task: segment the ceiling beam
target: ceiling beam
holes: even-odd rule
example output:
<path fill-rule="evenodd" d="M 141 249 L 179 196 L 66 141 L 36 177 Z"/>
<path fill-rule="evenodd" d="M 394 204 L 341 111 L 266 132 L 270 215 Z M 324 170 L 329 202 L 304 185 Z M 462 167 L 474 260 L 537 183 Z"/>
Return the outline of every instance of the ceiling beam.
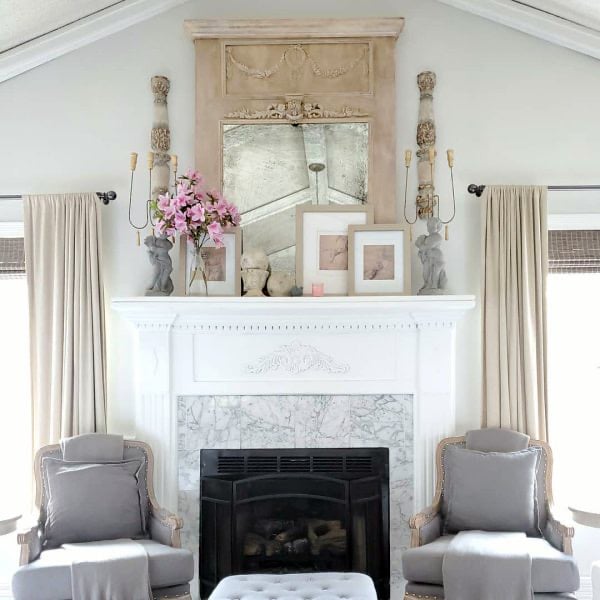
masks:
<path fill-rule="evenodd" d="M 600 60 L 600 32 L 595 30 L 510 0 L 437 0 L 451 6 L 477 15 L 523 32 L 547 41 L 595 58 Z"/>
<path fill-rule="evenodd" d="M 50 33 L 6 51 L 0 54 L 0 82 L 7 80 L 65 54 L 169 10 L 188 0 L 129 0 L 96 13 Z"/>

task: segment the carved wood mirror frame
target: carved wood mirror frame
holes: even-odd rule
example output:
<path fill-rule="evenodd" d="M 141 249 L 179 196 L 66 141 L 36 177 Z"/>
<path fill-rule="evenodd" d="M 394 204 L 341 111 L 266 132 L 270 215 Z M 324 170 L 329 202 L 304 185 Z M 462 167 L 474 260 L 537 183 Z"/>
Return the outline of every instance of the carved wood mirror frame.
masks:
<path fill-rule="evenodd" d="M 185 27 L 195 43 L 196 65 L 196 121 L 195 162 L 210 184 L 222 187 L 222 129 L 225 124 L 278 123 L 322 123 L 369 122 L 368 204 L 373 205 L 376 223 L 396 223 L 396 130 L 395 45 L 404 23 L 403 18 L 374 18 L 367 19 L 223 20 L 198 20 L 185 22 Z"/>

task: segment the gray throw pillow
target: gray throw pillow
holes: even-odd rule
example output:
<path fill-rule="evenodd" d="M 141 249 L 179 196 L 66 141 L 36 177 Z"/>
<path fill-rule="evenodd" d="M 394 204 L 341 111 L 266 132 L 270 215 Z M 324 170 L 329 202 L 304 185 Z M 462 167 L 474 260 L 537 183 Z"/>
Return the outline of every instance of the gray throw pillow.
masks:
<path fill-rule="evenodd" d="M 124 450 L 123 435 L 92 433 L 79 435 L 69 438 L 62 438 L 61 443 L 62 459 L 66 461 L 87 462 L 101 463 L 122 461 Z"/>
<path fill-rule="evenodd" d="M 143 525 L 138 484 L 138 477 L 143 464 L 141 460 L 133 460 L 114 463 L 75 463 L 45 456 L 42 462 L 43 476 L 47 494 L 46 517 L 44 531 L 47 547 L 57 547 L 65 543 L 72 543 L 124 538 L 139 538 L 143 536 Z"/>
<path fill-rule="evenodd" d="M 539 535 L 536 492 L 536 477 L 539 458 L 538 449 L 532 448 L 515 452 L 481 452 L 450 445 L 445 448 L 444 457 L 445 476 L 443 502 L 444 524 L 446 532 L 452 533 L 464 530 L 503 531 L 510 532 L 524 532 L 530 535 Z"/>

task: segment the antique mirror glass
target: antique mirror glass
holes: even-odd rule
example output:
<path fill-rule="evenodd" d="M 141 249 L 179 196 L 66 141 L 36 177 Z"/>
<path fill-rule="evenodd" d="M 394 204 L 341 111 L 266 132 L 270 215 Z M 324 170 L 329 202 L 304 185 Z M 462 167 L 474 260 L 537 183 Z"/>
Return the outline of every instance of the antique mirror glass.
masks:
<path fill-rule="evenodd" d="M 223 190 L 225 197 L 237 205 L 242 215 L 243 248 L 262 248 L 269 255 L 272 271 L 295 271 L 295 207 L 304 204 L 362 204 L 367 202 L 368 188 L 369 128 L 367 122 L 345 122 L 341 123 L 309 123 L 293 124 L 281 123 L 224 124 L 222 134 Z"/>

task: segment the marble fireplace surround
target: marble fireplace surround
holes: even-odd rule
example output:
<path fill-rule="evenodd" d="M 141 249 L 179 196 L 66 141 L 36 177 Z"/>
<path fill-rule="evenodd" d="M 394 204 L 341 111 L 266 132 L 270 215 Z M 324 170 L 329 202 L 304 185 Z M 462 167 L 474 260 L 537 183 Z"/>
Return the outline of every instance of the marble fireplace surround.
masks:
<path fill-rule="evenodd" d="M 408 520 L 413 511 L 414 478 L 413 469 L 413 397 L 409 395 L 340 395 L 182 396 L 177 400 L 179 485 L 178 512 L 185 524 L 181 544 L 194 552 L 196 569 L 198 565 L 199 531 L 199 497 L 200 449 L 314 448 L 388 447 L 389 451 L 391 598 L 401 598 L 401 552 L 409 543 Z M 193 583 L 193 597 L 198 598 L 197 576 Z"/>
<path fill-rule="evenodd" d="M 155 488 L 159 501 L 172 510 L 178 506 L 178 397 L 326 396 L 331 397 L 370 396 L 411 396 L 413 401 L 413 435 L 414 505 L 423 506 L 432 498 L 434 486 L 434 450 L 440 438 L 454 433 L 455 414 L 454 377 L 456 324 L 466 312 L 474 307 L 474 296 L 381 296 L 301 298 L 146 297 L 120 298 L 112 300 L 112 308 L 135 327 L 135 435 L 151 444 L 155 453 Z M 281 408 L 288 401 L 282 397 Z"/>

